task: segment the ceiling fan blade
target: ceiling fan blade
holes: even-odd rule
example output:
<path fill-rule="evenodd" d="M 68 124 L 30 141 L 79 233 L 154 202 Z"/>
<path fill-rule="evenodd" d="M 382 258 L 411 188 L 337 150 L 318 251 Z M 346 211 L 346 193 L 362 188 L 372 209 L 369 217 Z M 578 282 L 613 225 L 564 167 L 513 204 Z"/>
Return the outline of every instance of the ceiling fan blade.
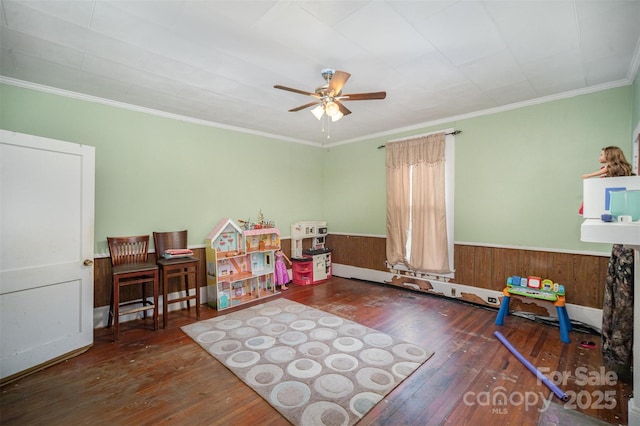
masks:
<path fill-rule="evenodd" d="M 315 101 L 317 102 L 313 102 L 294 108 L 289 110 L 289 112 L 296 112 L 301 110 L 312 106 L 321 103 L 320 101 Z"/>
<path fill-rule="evenodd" d="M 382 92 L 361 93 L 355 94 L 346 94 L 339 97 L 342 101 L 364 100 L 368 100 L 385 99 L 386 97 L 386 92 L 382 91 Z"/>
<path fill-rule="evenodd" d="M 338 105 L 340 112 L 345 116 L 352 113 L 351 112 L 348 108 L 347 108 L 340 102 L 336 100 L 334 102 Z"/>
<path fill-rule="evenodd" d="M 329 83 L 328 87 L 328 91 L 327 91 L 330 96 L 338 96 L 341 92 L 344 85 L 349 78 L 351 74 L 343 71 L 335 71 L 335 72 Z"/>
<path fill-rule="evenodd" d="M 274 89 L 275 88 L 296 93 L 300 94 L 307 95 L 317 98 L 321 97 L 315 93 L 310 92 L 292 88 L 280 85 L 274 85 Z"/>

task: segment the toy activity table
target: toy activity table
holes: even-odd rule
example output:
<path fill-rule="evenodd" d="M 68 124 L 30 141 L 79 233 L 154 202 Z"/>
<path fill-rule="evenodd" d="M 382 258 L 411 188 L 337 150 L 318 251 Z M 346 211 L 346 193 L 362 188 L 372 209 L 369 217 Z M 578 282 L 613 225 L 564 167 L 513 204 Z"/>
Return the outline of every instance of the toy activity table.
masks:
<path fill-rule="evenodd" d="M 554 291 L 550 289 L 546 290 L 541 290 L 524 286 L 516 285 L 511 281 L 511 277 L 509 277 L 508 284 L 503 291 L 503 299 L 499 310 L 497 316 L 495 324 L 500 326 L 504 324 L 504 318 L 508 315 L 511 296 L 516 296 L 537 299 L 552 302 L 556 308 L 557 314 L 559 319 L 560 335 L 561 342 L 570 343 L 569 332 L 572 328 L 565 304 L 566 301 L 563 287 L 559 293 L 559 290 Z"/>

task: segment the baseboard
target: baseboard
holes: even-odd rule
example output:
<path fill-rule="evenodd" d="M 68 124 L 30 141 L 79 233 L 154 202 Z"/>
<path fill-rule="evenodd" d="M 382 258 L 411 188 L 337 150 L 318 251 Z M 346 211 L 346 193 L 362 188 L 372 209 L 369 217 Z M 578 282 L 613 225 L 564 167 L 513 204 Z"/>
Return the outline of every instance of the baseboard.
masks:
<path fill-rule="evenodd" d="M 333 263 L 332 272 L 334 276 L 357 279 L 401 287 L 430 294 L 434 294 L 498 309 L 503 296 L 502 292 L 463 284 L 446 282 L 432 279 L 424 279 L 412 276 L 412 280 L 420 284 L 406 282 L 398 284 L 397 275 L 387 272 L 374 270 Z M 584 324 L 596 330 L 600 330 L 602 322 L 602 310 L 584 306 L 567 303 L 566 308 L 570 319 Z M 528 301 L 542 307 L 548 311 L 550 317 L 557 317 L 555 309 L 551 303 L 529 298 Z M 396 284 L 392 284 L 395 278 Z M 422 281 L 426 285 L 420 285 Z"/>
<path fill-rule="evenodd" d="M 108 322 L 109 306 L 94 307 L 93 314 L 93 329 L 107 327 Z M 142 318 L 142 312 L 132 314 L 120 316 L 120 323 Z M 176 310 L 185 309 L 187 308 L 186 302 L 175 303 L 169 304 L 168 309 L 169 312 Z M 207 299 L 206 291 L 207 287 L 200 287 L 200 299 L 202 303 L 206 303 Z M 159 295 L 158 307 L 160 314 L 163 308 L 163 295 Z M 181 292 L 175 292 L 169 295 L 169 301 L 173 298 L 181 297 Z"/>
<path fill-rule="evenodd" d="M 380 271 L 339 264 L 332 264 L 332 274 L 337 277 L 350 278 L 402 287 L 412 290 L 446 297 L 498 309 L 503 296 L 502 292 L 463 284 L 446 282 L 432 279 L 421 281 L 428 282 L 428 286 L 422 286 L 410 283 L 404 283 L 400 285 L 391 284 L 397 276 L 389 272 Z M 602 322 L 602 310 L 584 306 L 567 303 L 566 308 L 571 320 L 582 323 L 596 330 L 600 330 Z M 107 327 L 109 306 L 94 307 L 94 328 Z M 550 303 L 531 299 L 532 302 L 547 309 L 550 317 L 557 317 L 554 309 L 549 309 Z M 141 318 L 142 313 L 121 316 L 121 323 Z M 169 311 L 186 309 L 186 302 L 169 304 Z M 206 287 L 201 287 L 201 301 L 207 302 Z M 162 310 L 162 295 L 159 299 L 159 309 Z M 171 297 L 178 297 L 180 293 L 173 293 Z M 413 280 L 421 280 L 415 276 Z"/>

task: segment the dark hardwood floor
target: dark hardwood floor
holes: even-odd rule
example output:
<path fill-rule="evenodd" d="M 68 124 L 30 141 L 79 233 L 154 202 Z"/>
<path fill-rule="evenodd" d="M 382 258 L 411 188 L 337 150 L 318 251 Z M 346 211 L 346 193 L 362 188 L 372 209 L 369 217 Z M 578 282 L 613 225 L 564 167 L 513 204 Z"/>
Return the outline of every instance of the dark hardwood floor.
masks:
<path fill-rule="evenodd" d="M 612 424 L 626 424 L 630 386 L 621 382 L 605 384 L 599 336 L 572 331 L 570 345 L 559 340 L 559 329 L 510 315 L 501 328 L 495 325 L 496 311 L 443 298 L 376 284 L 333 277 L 328 283 L 311 286 L 290 285 L 280 296 L 347 318 L 435 351 L 434 356 L 371 410 L 357 425 L 472 425 L 485 424 L 536 425 L 546 400 L 563 405 L 493 334 L 497 329 L 532 364 L 558 379 L 562 374 L 571 375 L 559 387 L 574 399 L 564 406 Z M 119 342 L 113 343 L 110 329 L 96 329 L 94 346 L 84 354 L 3 386 L 0 398 L 0 423 L 4 425 L 107 425 L 167 424 L 212 425 L 284 425 L 289 424 L 280 414 L 182 332 L 179 327 L 196 320 L 194 308 L 169 313 L 169 326 L 154 333 L 150 319 L 123 323 Z M 204 307 L 201 320 L 227 313 Z M 584 349 L 578 345 L 583 339 L 598 343 L 598 349 Z M 506 398 L 507 405 L 499 405 L 500 394 Z"/>

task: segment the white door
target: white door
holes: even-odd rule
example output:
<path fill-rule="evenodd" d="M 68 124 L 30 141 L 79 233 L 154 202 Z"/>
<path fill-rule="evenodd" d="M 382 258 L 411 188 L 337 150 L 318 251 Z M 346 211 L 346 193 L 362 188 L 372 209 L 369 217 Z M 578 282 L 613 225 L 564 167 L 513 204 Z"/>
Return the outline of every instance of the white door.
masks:
<path fill-rule="evenodd" d="M 66 142 L 0 130 L 0 381 L 18 376 L 88 349 L 93 343 L 93 279 L 95 148 Z"/>

